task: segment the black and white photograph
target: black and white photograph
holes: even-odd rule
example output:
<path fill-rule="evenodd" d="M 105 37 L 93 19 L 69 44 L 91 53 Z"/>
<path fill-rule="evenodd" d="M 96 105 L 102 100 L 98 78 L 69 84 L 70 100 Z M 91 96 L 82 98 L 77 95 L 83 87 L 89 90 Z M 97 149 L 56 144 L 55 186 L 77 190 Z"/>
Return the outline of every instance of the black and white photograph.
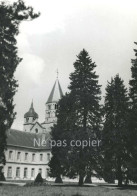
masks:
<path fill-rule="evenodd" d="M 137 0 L 131 0 L 11 0 L 0 0 L 0 196 L 130 196 L 137 196 Z"/>

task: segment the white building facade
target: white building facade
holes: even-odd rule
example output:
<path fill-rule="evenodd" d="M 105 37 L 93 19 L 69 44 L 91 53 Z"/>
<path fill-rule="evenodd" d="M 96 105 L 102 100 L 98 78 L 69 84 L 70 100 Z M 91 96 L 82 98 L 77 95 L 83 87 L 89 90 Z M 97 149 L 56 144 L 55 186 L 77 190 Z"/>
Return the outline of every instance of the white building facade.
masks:
<path fill-rule="evenodd" d="M 48 177 L 48 170 L 49 172 L 48 164 L 49 160 L 50 162 L 51 154 L 51 148 L 48 142 L 48 139 L 50 138 L 50 131 L 52 126 L 57 122 L 56 111 L 58 107 L 58 103 L 59 99 L 63 96 L 63 93 L 58 79 L 56 79 L 55 83 L 48 99 L 46 103 L 45 115 L 45 119 L 43 123 L 39 123 L 38 120 L 38 115 L 35 111 L 34 109 L 33 102 L 32 102 L 29 110 L 24 116 L 24 120 L 23 131 L 15 130 L 12 129 L 7 132 L 7 149 L 5 153 L 6 159 L 6 164 L 4 167 L 4 175 L 8 181 L 8 179 L 17 180 L 34 180 L 39 172 L 40 174 L 41 172 L 42 178 L 47 179 Z M 47 143 L 43 145 L 42 145 L 40 141 L 47 141 Z"/>

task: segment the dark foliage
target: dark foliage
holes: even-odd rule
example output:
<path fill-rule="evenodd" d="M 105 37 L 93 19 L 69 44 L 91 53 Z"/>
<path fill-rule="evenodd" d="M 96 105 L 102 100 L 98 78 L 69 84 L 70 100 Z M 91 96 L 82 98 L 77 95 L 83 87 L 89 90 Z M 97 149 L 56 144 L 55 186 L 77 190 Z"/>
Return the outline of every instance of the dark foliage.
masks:
<path fill-rule="evenodd" d="M 125 178 L 125 172 L 127 168 L 127 161 L 129 158 L 127 150 L 128 146 L 128 121 L 129 101 L 128 94 L 123 82 L 119 76 L 118 74 L 114 79 L 112 78 L 110 83 L 108 82 L 106 89 L 105 103 L 104 108 L 104 119 L 103 140 L 103 165 L 102 163 L 103 176 L 104 178 L 107 182 L 114 181 L 114 179 L 118 179 L 118 185 L 121 186 L 123 181 Z"/>
<path fill-rule="evenodd" d="M 14 74 L 18 65 L 21 61 L 22 59 L 18 57 L 18 49 L 16 45 L 17 42 L 16 37 L 18 35 L 19 31 L 19 25 L 22 21 L 27 20 L 31 20 L 39 16 L 39 14 L 35 14 L 32 7 L 26 7 L 23 1 L 19 0 L 18 2 L 14 3 L 12 4 L 14 5 L 9 5 L 3 2 L 0 3 L 0 162 L 1 164 L 5 164 L 5 157 L 4 152 L 6 148 L 6 132 L 11 126 L 15 118 L 16 113 L 14 111 L 14 96 L 17 90 L 18 85 L 17 81 L 14 76 Z"/>
<path fill-rule="evenodd" d="M 129 163 L 128 168 L 129 168 L 127 172 L 128 176 L 128 179 L 133 180 L 131 181 L 137 182 L 137 176 L 135 171 L 137 171 L 137 50 L 135 49 L 134 48 L 135 55 L 135 59 L 132 59 L 131 61 L 132 65 L 131 70 L 131 75 L 132 77 L 130 81 L 129 80 L 130 88 L 130 93 L 129 91 L 130 99 L 130 105 L 129 122 L 129 134 L 130 132 L 128 139 L 129 137 L 129 143 L 128 148 L 130 156 L 130 159 L 128 163 Z M 134 43 L 137 45 L 137 42 Z"/>
<path fill-rule="evenodd" d="M 60 145 L 52 148 L 52 153 L 59 161 L 59 165 L 57 164 L 58 169 L 60 164 L 60 174 L 67 176 L 71 178 L 74 178 L 79 175 L 79 185 L 83 185 L 84 181 L 84 178 L 88 171 L 96 170 L 95 169 L 97 166 L 97 155 L 98 151 L 97 148 L 87 147 L 83 148 L 82 146 L 74 146 L 70 145 L 71 140 L 77 141 L 77 140 L 81 141 L 84 140 L 88 141 L 90 137 L 90 140 L 99 138 L 101 118 L 100 106 L 99 103 L 101 98 L 100 86 L 98 83 L 98 77 L 94 69 L 95 69 L 96 65 L 92 61 L 87 51 L 83 49 L 77 57 L 76 63 L 75 61 L 74 66 L 74 72 L 70 74 L 70 85 L 69 87 L 70 93 L 66 94 L 59 102 L 59 107 L 57 113 L 58 118 L 57 123 L 54 127 L 51 134 L 53 140 L 57 141 L 61 140 L 62 142 L 65 141 L 66 145 L 64 143 L 64 146 Z M 53 164 L 50 164 L 51 170 L 52 171 Z"/>
<path fill-rule="evenodd" d="M 41 175 L 41 173 L 37 173 L 39 174 L 37 175 L 34 182 L 37 183 L 43 183 L 43 179 Z"/>

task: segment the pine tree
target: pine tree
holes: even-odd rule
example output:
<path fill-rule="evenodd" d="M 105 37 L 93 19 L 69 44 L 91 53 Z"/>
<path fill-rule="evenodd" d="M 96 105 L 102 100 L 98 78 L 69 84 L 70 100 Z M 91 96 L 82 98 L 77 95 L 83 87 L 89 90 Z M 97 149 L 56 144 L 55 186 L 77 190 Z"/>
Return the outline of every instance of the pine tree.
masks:
<path fill-rule="evenodd" d="M 90 137 L 91 140 L 97 138 L 100 128 L 101 117 L 100 110 L 100 105 L 99 103 L 101 98 L 100 93 L 101 95 L 100 86 L 98 83 L 98 77 L 94 69 L 95 69 L 96 65 L 92 61 L 87 51 L 83 49 L 77 57 L 77 59 L 74 65 L 74 72 L 70 74 L 70 78 L 71 82 L 69 87 L 70 93 L 65 95 L 59 102 L 58 117 L 57 125 L 53 128 L 52 135 L 52 139 L 59 140 L 66 140 L 67 146 L 58 148 L 56 148 L 56 154 L 58 158 L 63 169 L 63 174 L 71 178 L 79 176 L 79 185 L 83 185 L 85 176 L 89 170 L 95 170 L 97 149 L 95 148 L 87 147 L 83 148 L 82 146 L 73 146 L 69 145 L 72 140 L 77 141 L 77 140 L 81 141 L 84 140 L 88 141 Z M 54 147 L 52 150 L 54 151 Z"/>
<path fill-rule="evenodd" d="M 126 165 L 126 161 L 128 157 L 127 153 L 128 137 L 128 126 L 127 124 L 128 120 L 129 100 L 127 90 L 124 85 L 124 84 L 123 80 L 118 76 L 120 75 L 116 75 L 113 80 L 113 78 L 112 78 L 110 83 L 108 82 L 106 89 L 105 103 L 104 108 L 104 126 L 102 138 L 103 143 L 104 163 L 104 169 L 103 167 L 104 173 L 104 178 L 107 182 L 108 181 L 116 179 L 118 180 L 118 185 L 120 186 L 122 185 L 123 177 L 124 173 L 127 168 Z"/>
<path fill-rule="evenodd" d="M 41 175 L 41 173 L 38 173 L 34 181 L 34 183 L 43 183 L 43 179 Z"/>
<path fill-rule="evenodd" d="M 135 59 L 132 59 L 131 61 L 132 65 L 131 70 L 131 75 L 132 77 L 130 81 L 129 82 L 130 86 L 130 90 L 129 94 L 130 98 L 130 107 L 129 124 L 129 134 L 130 132 L 129 139 L 129 146 L 128 144 L 130 157 L 129 170 L 129 177 L 131 181 L 137 182 L 137 177 L 136 173 L 137 169 L 137 50 L 135 49 L 134 48 L 135 55 Z M 137 45 L 137 42 L 134 43 Z"/>
<path fill-rule="evenodd" d="M 58 104 L 57 117 L 57 124 L 52 128 L 51 135 L 51 140 L 55 140 L 58 145 L 55 146 L 51 148 L 52 153 L 52 157 L 49 163 L 50 171 L 49 173 L 50 177 L 55 177 L 57 182 L 58 182 L 57 179 L 61 179 L 62 174 L 67 176 L 67 171 L 69 167 L 69 164 L 67 158 L 67 154 L 70 149 L 69 144 L 70 139 L 71 141 L 72 135 L 72 130 L 74 130 L 75 125 L 75 114 L 73 111 L 73 100 L 74 99 L 70 98 L 70 94 L 66 94 L 66 95 L 62 97 Z M 63 142 L 65 140 L 67 145 L 64 145 Z M 61 141 L 62 143 L 58 142 Z"/>
<path fill-rule="evenodd" d="M 17 42 L 16 37 L 19 33 L 19 26 L 22 21 L 27 20 L 31 20 L 39 16 L 39 14 L 35 14 L 32 7 L 26 7 L 23 1 L 19 0 L 19 1 L 13 4 L 14 5 L 9 5 L 3 2 L 0 3 L 0 164 L 5 164 L 5 157 L 4 152 L 6 148 L 6 132 L 11 126 L 14 120 L 16 114 L 14 111 L 14 103 L 13 99 L 15 94 L 17 90 L 18 84 L 16 79 L 14 78 L 14 74 L 18 65 L 21 61 L 22 59 L 18 57 L 18 49 L 16 45 Z"/>
<path fill-rule="evenodd" d="M 62 179 L 61 178 L 62 173 L 63 175 L 63 170 L 62 170 L 60 162 L 57 156 L 56 157 L 56 152 L 54 156 L 54 153 L 53 155 L 48 165 L 49 165 L 50 169 L 49 176 L 55 178 L 56 178 L 55 181 L 55 183 L 63 183 Z M 53 151 L 52 152 L 53 154 Z"/>

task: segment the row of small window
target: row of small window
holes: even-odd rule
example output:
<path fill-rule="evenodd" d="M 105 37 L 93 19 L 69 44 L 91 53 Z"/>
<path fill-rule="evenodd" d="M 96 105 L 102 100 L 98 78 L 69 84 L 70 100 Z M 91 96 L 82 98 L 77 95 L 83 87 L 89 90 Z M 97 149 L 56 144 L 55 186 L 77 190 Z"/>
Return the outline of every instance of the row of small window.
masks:
<path fill-rule="evenodd" d="M 26 120 L 26 122 L 29 122 L 29 117 L 27 117 Z M 37 119 L 33 117 L 32 120 L 33 122 Z"/>
<path fill-rule="evenodd" d="M 48 118 L 51 117 L 56 117 L 56 112 L 46 112 Z"/>
<path fill-rule="evenodd" d="M 13 151 L 9 151 L 9 160 L 12 160 L 13 158 Z M 18 152 L 17 155 L 17 160 L 20 160 L 21 158 L 21 152 Z M 32 155 L 32 161 L 35 161 L 36 157 L 36 155 L 34 152 Z M 25 153 L 25 155 L 24 160 L 27 161 L 28 159 L 28 153 Z M 39 160 L 42 161 L 43 161 L 43 154 L 40 154 Z M 47 153 L 47 160 L 50 161 L 50 153 Z"/>
<path fill-rule="evenodd" d="M 35 131 L 36 134 L 40 131 L 36 128 Z M 25 131 L 26 133 L 26 128 Z"/>
<path fill-rule="evenodd" d="M 13 177 L 12 176 L 12 167 L 8 167 L 7 176 L 9 178 Z M 16 170 L 16 177 L 19 178 L 20 178 L 20 167 L 17 167 Z M 26 178 L 28 177 L 28 168 L 24 168 L 24 176 L 23 174 L 24 178 Z M 35 177 L 35 168 L 32 168 L 31 171 L 31 177 Z M 49 169 L 47 168 L 46 174 L 48 178 Z M 42 176 L 42 170 L 43 169 L 39 168 L 39 174 L 40 172 Z"/>
<path fill-rule="evenodd" d="M 55 106 L 54 109 L 58 109 L 58 105 L 57 104 L 53 105 Z M 48 110 L 51 110 L 51 105 L 48 105 Z"/>

